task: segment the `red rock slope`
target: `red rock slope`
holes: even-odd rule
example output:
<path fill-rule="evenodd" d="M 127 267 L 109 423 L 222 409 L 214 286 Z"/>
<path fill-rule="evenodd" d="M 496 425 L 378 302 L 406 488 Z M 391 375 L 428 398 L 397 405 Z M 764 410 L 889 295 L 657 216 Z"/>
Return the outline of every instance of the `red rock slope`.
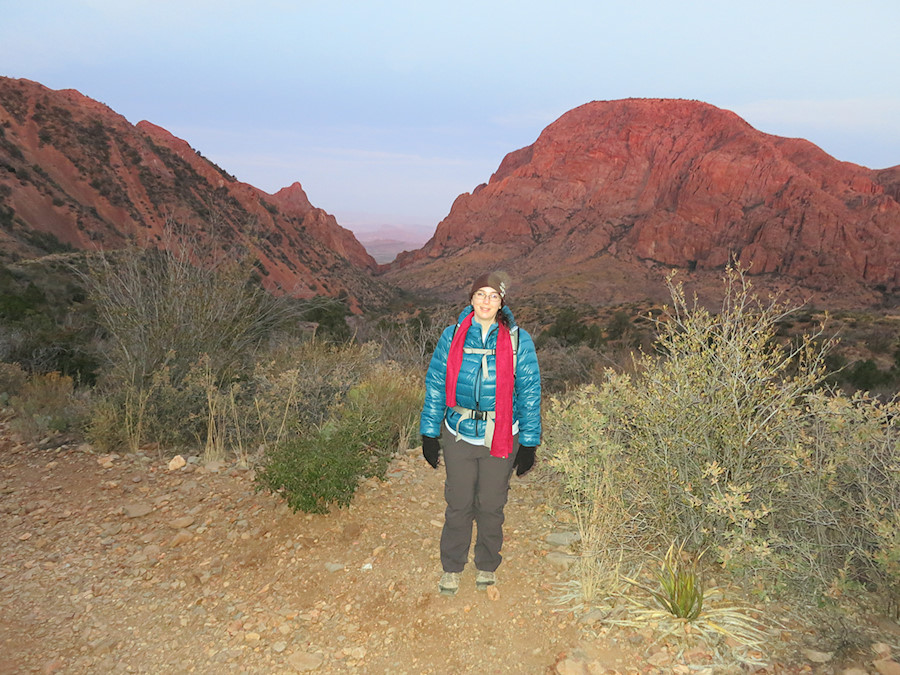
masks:
<path fill-rule="evenodd" d="M 423 249 L 400 256 L 386 276 L 400 286 L 456 295 L 476 269 L 504 266 L 519 279 L 519 290 L 548 300 L 573 299 L 599 304 L 638 300 L 663 294 L 660 278 L 671 268 L 685 268 L 684 277 L 696 281 L 718 279 L 722 267 L 734 256 L 764 285 L 795 289 L 827 304 L 873 303 L 900 291 L 900 167 L 878 171 L 836 160 L 809 142 L 763 134 L 732 113 L 694 100 L 626 100 L 589 103 L 569 112 L 545 129 L 534 144 L 508 154 L 488 184 L 460 196 Z"/>
<path fill-rule="evenodd" d="M 345 295 L 354 307 L 379 302 L 388 296 L 385 286 L 371 276 L 377 265 L 350 231 L 339 226 L 334 217 L 310 204 L 299 182 L 272 195 L 238 181 L 170 133 L 146 121 L 133 125 L 108 107 L 73 90 L 54 91 L 32 81 L 0 78 L 0 259 L 28 258 L 66 249 L 117 248 L 132 240 L 152 247 L 160 244 L 167 221 L 175 222 L 224 248 L 239 247 L 248 249 L 257 257 L 265 285 L 271 290 L 300 297 Z"/>

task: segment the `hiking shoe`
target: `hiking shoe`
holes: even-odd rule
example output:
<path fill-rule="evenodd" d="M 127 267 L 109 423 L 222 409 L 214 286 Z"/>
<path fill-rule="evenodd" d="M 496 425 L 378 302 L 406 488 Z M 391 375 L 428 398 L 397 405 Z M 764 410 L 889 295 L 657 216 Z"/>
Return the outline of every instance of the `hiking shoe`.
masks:
<path fill-rule="evenodd" d="M 494 585 L 496 581 L 495 573 L 487 571 L 478 571 L 475 582 L 476 582 L 476 590 L 486 590 L 488 586 Z"/>
<path fill-rule="evenodd" d="M 447 595 L 451 596 L 456 594 L 459 588 L 460 573 L 446 572 L 442 576 L 439 585 L 439 590 L 442 595 Z"/>

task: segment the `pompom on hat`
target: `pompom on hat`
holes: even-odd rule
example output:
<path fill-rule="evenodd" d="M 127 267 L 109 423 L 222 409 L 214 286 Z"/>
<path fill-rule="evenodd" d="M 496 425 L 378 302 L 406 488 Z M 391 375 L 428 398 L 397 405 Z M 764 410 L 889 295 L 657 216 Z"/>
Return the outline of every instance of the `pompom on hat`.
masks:
<path fill-rule="evenodd" d="M 505 271 L 495 271 L 483 274 L 475 279 L 470 290 L 469 296 L 470 300 L 477 290 L 484 287 L 489 287 L 496 290 L 504 301 L 510 286 L 510 277 Z"/>

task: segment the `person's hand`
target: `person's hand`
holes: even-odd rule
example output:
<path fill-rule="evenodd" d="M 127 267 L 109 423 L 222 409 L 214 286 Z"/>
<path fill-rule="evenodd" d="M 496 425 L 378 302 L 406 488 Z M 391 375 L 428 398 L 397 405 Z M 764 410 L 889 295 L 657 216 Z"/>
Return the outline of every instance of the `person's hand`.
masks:
<path fill-rule="evenodd" d="M 437 469 L 439 462 L 439 457 L 441 448 L 440 439 L 422 435 L 422 450 L 423 456 L 432 468 Z"/>
<path fill-rule="evenodd" d="M 531 470 L 534 465 L 536 448 L 520 445 L 514 461 L 513 465 L 516 470 L 516 475 L 521 476 Z"/>

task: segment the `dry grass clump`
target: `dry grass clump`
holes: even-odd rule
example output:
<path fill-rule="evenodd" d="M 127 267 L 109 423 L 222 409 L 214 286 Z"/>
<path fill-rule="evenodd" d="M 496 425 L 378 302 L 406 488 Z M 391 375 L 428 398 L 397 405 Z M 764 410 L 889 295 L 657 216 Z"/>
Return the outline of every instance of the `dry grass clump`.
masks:
<path fill-rule="evenodd" d="M 1 364 L 6 375 L 8 389 L 15 391 L 14 395 L 2 397 L 14 413 L 10 423 L 12 428 L 21 435 L 30 439 L 37 440 L 46 435 L 73 431 L 81 425 L 86 414 L 86 406 L 83 398 L 76 392 L 73 379 L 57 372 L 30 374 L 19 380 L 16 367 L 8 364 Z M 14 387 L 9 380 L 16 380 Z"/>

